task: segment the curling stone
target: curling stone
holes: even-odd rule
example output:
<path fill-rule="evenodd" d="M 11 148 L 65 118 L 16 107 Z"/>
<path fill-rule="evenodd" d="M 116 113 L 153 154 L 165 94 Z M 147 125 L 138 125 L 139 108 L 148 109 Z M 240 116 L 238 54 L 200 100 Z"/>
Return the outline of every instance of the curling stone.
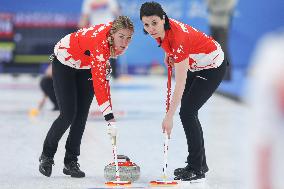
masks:
<path fill-rule="evenodd" d="M 118 161 L 119 171 L 120 180 L 123 181 L 129 181 L 133 182 L 139 179 L 140 173 L 140 167 L 134 163 L 130 161 L 129 157 L 128 157 L 124 155 L 118 155 L 117 157 Z M 105 166 L 104 171 L 104 176 L 107 181 L 115 180 L 116 179 L 115 175 L 116 171 L 115 163 L 114 162 Z"/>

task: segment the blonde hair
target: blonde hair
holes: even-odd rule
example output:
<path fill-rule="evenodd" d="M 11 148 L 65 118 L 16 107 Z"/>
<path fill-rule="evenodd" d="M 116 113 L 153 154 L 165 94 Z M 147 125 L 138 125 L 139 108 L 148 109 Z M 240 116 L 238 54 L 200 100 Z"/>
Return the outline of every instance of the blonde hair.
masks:
<path fill-rule="evenodd" d="M 109 37 L 110 51 L 111 57 L 115 57 L 115 53 L 113 41 L 114 40 L 112 36 L 114 34 L 118 31 L 122 29 L 128 29 L 134 32 L 134 25 L 133 23 L 128 16 L 118 16 L 113 22 L 110 30 Z"/>

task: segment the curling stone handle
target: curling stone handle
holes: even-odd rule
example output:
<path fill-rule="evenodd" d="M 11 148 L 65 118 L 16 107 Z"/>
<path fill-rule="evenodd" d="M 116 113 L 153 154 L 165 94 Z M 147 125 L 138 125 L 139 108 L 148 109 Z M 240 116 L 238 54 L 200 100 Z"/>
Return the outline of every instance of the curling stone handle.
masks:
<path fill-rule="evenodd" d="M 125 159 L 126 161 L 130 161 L 130 158 L 128 156 L 124 155 L 117 155 L 117 159 Z"/>

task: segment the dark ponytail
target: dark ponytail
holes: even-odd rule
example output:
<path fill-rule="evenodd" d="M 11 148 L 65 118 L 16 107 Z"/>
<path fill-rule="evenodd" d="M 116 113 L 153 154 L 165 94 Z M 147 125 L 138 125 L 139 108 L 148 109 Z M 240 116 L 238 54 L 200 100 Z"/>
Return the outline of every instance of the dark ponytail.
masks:
<path fill-rule="evenodd" d="M 142 17 L 145 16 L 155 16 L 153 15 L 160 17 L 161 19 L 165 19 L 164 29 L 167 30 L 171 29 L 170 28 L 169 18 L 168 17 L 159 3 L 155 2 L 151 1 L 153 2 L 146 2 L 141 5 L 140 12 L 140 20 L 142 20 Z M 148 33 L 144 28 L 143 31 L 145 34 L 149 34 Z"/>
<path fill-rule="evenodd" d="M 165 19 L 164 29 L 167 30 L 171 29 L 170 28 L 170 25 L 168 15 L 167 17 L 166 13 L 164 13 Z"/>

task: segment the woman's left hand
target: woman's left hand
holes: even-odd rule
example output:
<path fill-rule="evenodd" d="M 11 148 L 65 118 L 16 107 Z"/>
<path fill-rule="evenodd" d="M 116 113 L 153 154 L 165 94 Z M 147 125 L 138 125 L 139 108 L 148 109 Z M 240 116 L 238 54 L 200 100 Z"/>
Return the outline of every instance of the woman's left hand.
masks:
<path fill-rule="evenodd" d="M 166 132 L 169 138 L 170 138 L 171 131 L 173 126 L 173 117 L 168 115 L 167 113 L 163 120 L 162 125 L 162 129 L 164 134 Z"/>

